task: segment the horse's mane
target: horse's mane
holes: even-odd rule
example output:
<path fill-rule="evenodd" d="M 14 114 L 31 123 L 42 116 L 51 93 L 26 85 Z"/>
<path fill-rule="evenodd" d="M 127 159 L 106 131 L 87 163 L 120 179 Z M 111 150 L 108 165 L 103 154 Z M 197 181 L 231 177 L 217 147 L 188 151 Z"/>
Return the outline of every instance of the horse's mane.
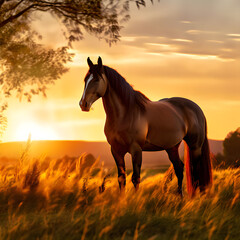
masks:
<path fill-rule="evenodd" d="M 132 86 L 115 70 L 107 66 L 104 66 L 105 73 L 111 87 L 120 97 L 122 103 L 130 109 L 136 106 L 142 111 L 144 112 L 145 110 L 145 105 L 149 100 L 144 94 L 139 91 L 134 90 Z"/>

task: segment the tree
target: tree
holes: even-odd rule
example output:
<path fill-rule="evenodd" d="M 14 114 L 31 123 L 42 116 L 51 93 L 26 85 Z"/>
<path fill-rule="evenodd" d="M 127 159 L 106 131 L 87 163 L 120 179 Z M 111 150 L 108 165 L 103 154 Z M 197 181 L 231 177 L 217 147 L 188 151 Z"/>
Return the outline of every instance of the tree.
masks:
<path fill-rule="evenodd" d="M 219 167 L 240 167 L 240 129 L 239 127 L 236 131 L 228 133 L 228 134 L 224 140 L 223 143 L 223 156 L 222 154 L 218 154 L 216 157 L 216 161 L 215 165 Z"/>
<path fill-rule="evenodd" d="M 119 22 L 129 19 L 129 6 L 130 2 L 135 2 L 138 7 L 145 4 L 145 0 L 81 0 L 0 0 L 0 97 L 0 128 L 3 127 L 6 120 L 3 115 L 3 111 L 7 108 L 6 98 L 14 94 L 20 99 L 25 96 L 29 102 L 33 95 L 42 93 L 45 97 L 48 84 L 52 84 L 64 74 L 68 69 L 65 64 L 70 62 L 73 56 L 68 50 L 74 41 L 80 41 L 83 37 L 83 30 L 101 39 L 105 39 L 110 44 L 117 42 L 119 40 L 121 27 Z M 45 12 L 49 13 L 57 19 L 64 27 L 63 33 L 66 38 L 68 44 L 58 49 L 49 49 L 37 42 L 41 36 L 31 28 L 31 20 L 36 12 Z"/>
<path fill-rule="evenodd" d="M 239 167 L 240 165 L 240 128 L 237 129 L 237 130 L 228 134 L 223 143 L 224 151 L 224 156 L 228 158 L 229 164 L 235 167 Z"/>

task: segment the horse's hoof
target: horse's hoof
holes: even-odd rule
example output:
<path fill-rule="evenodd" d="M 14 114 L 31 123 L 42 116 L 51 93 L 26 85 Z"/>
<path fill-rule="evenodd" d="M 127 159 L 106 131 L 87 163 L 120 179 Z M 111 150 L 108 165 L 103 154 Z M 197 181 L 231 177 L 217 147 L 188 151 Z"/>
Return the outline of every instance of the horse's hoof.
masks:
<path fill-rule="evenodd" d="M 182 198 L 183 198 L 183 194 L 182 190 L 177 190 L 177 195 L 181 197 Z"/>
<path fill-rule="evenodd" d="M 138 178 L 133 175 L 132 176 L 132 182 L 135 188 L 135 191 L 138 191 L 140 182 L 140 178 Z"/>
<path fill-rule="evenodd" d="M 120 197 L 124 197 L 125 195 L 125 189 L 121 189 L 123 190 L 120 190 Z"/>
<path fill-rule="evenodd" d="M 135 192 L 137 192 L 139 188 L 139 184 L 135 184 L 137 185 L 134 185 L 135 189 Z"/>

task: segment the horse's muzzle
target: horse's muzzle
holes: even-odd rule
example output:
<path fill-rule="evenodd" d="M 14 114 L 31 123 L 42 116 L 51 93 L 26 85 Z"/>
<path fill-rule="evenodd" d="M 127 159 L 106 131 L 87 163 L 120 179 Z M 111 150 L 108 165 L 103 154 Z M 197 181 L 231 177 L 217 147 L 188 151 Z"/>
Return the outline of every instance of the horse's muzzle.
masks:
<path fill-rule="evenodd" d="M 81 99 L 81 102 L 80 100 L 79 105 L 82 111 L 84 111 L 88 112 L 90 109 L 90 104 L 87 103 L 87 101 Z"/>

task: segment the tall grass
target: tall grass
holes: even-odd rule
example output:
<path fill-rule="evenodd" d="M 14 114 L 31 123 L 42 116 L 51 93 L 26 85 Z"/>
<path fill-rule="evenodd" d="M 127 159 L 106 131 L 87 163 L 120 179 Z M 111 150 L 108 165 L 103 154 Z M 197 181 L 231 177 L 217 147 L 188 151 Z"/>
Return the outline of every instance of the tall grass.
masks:
<path fill-rule="evenodd" d="M 189 198 L 185 190 L 183 199 L 176 194 L 177 186 L 177 180 L 171 169 L 164 173 L 158 173 L 154 170 L 147 169 L 142 172 L 142 182 L 137 193 L 131 183 L 131 173 L 127 177 L 127 185 L 125 194 L 120 194 L 115 170 L 104 169 L 104 165 L 97 167 L 98 160 L 89 154 L 84 154 L 78 158 L 65 157 L 61 159 L 28 159 L 27 150 L 18 163 L 12 166 L 2 166 L 0 172 L 0 239 L 109 239 L 113 240 L 122 239 L 159 239 L 163 240 L 176 239 L 239 239 L 240 207 L 240 169 L 231 169 L 215 171 L 213 175 L 214 179 L 213 185 L 203 194 L 197 193 L 196 198 Z M 186 186 L 184 181 L 184 190 Z"/>

